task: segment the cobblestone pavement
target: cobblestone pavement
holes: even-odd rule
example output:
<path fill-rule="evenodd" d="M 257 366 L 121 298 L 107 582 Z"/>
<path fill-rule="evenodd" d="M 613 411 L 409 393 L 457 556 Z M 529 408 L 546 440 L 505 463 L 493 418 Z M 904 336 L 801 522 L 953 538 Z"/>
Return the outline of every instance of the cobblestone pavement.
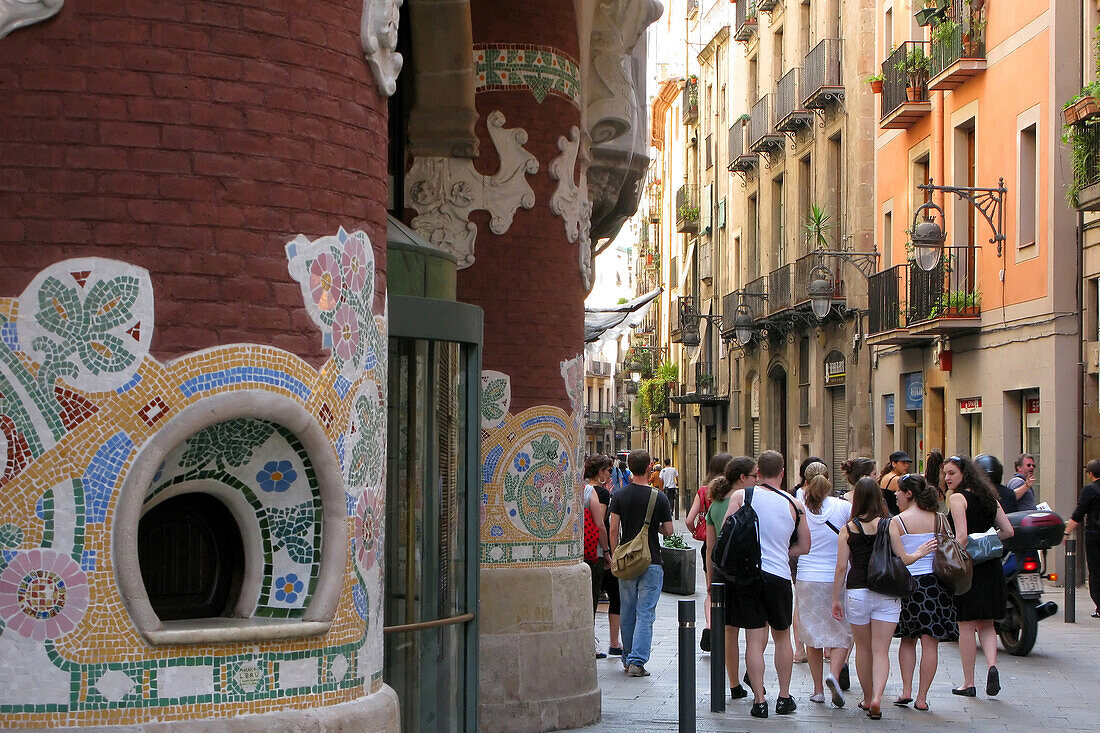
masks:
<path fill-rule="evenodd" d="M 993 731 L 1002 730 L 1025 731 L 1097 731 L 1097 681 L 1100 677 L 1100 620 L 1089 617 L 1093 609 L 1085 587 L 1076 594 L 1076 624 L 1063 623 L 1063 589 L 1049 586 L 1043 598 L 1059 603 L 1058 614 L 1041 622 L 1036 647 L 1028 657 L 1013 657 L 999 649 L 998 662 L 1003 690 L 996 699 L 984 696 L 984 672 L 977 673 L 978 698 L 963 698 L 949 694 L 952 687 L 963 683 L 957 644 L 940 644 L 939 668 L 929 694 L 929 712 L 885 704 L 881 721 L 871 721 L 855 705 L 861 699 L 853 665 L 851 674 L 853 686 L 844 709 L 808 701 L 814 689 L 806 664 L 795 664 L 791 692 L 799 707 L 794 715 L 778 716 L 773 713 L 777 686 L 770 642 L 765 657 L 770 718 L 761 720 L 749 717 L 750 699 L 731 701 L 726 687 L 726 713 L 711 713 L 709 691 L 710 655 L 700 652 L 697 642 L 691 649 L 696 661 L 697 731 L 722 732 L 774 729 L 816 731 L 832 727 L 881 731 Z M 627 678 L 617 656 L 596 661 L 602 694 L 602 721 L 582 731 L 678 731 L 677 603 L 680 599 L 695 598 L 698 633 L 704 625 L 704 579 L 697 561 L 698 578 L 694 597 L 663 594 L 658 605 L 649 678 Z M 883 701 L 891 701 L 901 692 L 895 641 L 892 651 L 893 668 Z M 605 603 L 596 618 L 596 635 L 606 652 L 608 629 Z M 984 658 L 979 654 L 977 668 L 984 671 Z M 677 532 L 685 533 L 682 522 L 677 521 Z M 687 543 L 699 546 L 687 535 Z"/>

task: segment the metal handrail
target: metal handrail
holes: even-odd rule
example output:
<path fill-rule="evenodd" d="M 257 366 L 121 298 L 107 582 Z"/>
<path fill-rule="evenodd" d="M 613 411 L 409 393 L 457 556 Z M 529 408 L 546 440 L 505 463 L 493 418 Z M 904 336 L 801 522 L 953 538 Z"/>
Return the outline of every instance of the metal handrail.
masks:
<path fill-rule="evenodd" d="M 927 55 L 929 43 L 924 41 L 905 41 L 883 62 L 882 73 L 884 78 L 881 98 L 881 116 L 883 120 L 907 102 L 925 102 L 929 100 L 928 83 L 928 74 L 908 73 L 901 67 L 910 54 L 919 50 L 922 55 Z M 919 82 L 918 86 L 912 87 L 916 90 L 916 96 L 911 99 L 907 91 L 911 80 Z"/>
<path fill-rule="evenodd" d="M 822 92 L 843 91 L 841 56 L 841 39 L 823 39 L 807 53 L 803 66 L 801 84 L 801 103 L 807 108 L 818 108 L 824 106 L 825 101 L 820 98 Z"/>

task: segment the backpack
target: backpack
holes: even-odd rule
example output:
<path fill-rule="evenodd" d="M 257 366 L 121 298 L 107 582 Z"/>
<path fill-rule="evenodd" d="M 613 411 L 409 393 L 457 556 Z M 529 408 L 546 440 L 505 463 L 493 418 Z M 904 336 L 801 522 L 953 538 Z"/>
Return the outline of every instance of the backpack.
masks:
<path fill-rule="evenodd" d="M 637 535 L 627 542 L 618 544 L 612 554 L 611 572 L 617 578 L 625 580 L 633 579 L 643 574 L 651 564 L 651 556 L 649 544 L 649 528 L 658 493 L 652 489 L 647 509 L 645 521 Z"/>
<path fill-rule="evenodd" d="M 759 519 L 751 504 L 754 487 L 746 487 L 744 504 L 732 515 L 726 518 L 717 536 L 712 555 L 713 566 L 730 582 L 737 585 L 749 585 L 762 580 L 761 559 L 761 548 L 759 538 Z"/>

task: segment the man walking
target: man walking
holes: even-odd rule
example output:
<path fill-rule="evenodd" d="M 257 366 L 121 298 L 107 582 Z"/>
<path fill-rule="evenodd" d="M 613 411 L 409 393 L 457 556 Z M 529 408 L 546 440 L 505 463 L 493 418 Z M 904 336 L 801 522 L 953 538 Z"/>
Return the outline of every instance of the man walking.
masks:
<path fill-rule="evenodd" d="M 619 579 L 621 614 L 622 663 L 628 675 L 635 677 L 649 676 L 650 672 L 644 668 L 650 657 L 656 606 L 663 586 L 663 572 L 658 534 L 669 536 L 673 533 L 672 515 L 667 498 L 658 491 L 649 527 L 649 545 L 651 564 L 640 576 L 629 580 Z M 618 544 L 632 540 L 643 529 L 653 488 L 638 482 L 644 480 L 651 458 L 646 450 L 635 450 L 628 455 L 628 466 L 634 479 L 630 485 L 612 494 L 610 509 L 610 545 L 612 554 Z"/>
<path fill-rule="evenodd" d="M 755 698 L 750 715 L 759 718 L 768 718 L 768 707 L 764 694 L 764 651 L 767 644 L 769 626 L 775 647 L 774 660 L 780 688 L 775 708 L 776 714 L 791 714 L 797 709 L 789 691 L 793 662 L 790 631 L 793 615 L 793 589 L 791 579 L 790 560 L 809 551 L 810 535 L 808 524 L 800 519 L 805 510 L 801 503 L 779 488 L 784 477 L 784 459 L 780 453 L 770 450 L 761 454 L 757 462 L 758 478 L 750 503 L 758 518 L 762 578 L 757 583 L 745 586 L 726 586 L 727 625 L 746 629 L 746 669 Z M 745 502 L 746 489 L 740 489 L 731 496 L 726 517 L 736 513 Z M 797 542 L 791 546 L 791 537 L 797 527 Z"/>
<path fill-rule="evenodd" d="M 1088 574 L 1089 592 L 1094 605 L 1093 618 L 1100 618 L 1100 460 L 1094 459 L 1087 462 L 1086 475 L 1090 482 L 1084 486 L 1079 496 L 1078 504 L 1070 518 L 1066 523 L 1064 540 L 1073 536 L 1079 524 L 1084 523 L 1084 543 Z"/>
<path fill-rule="evenodd" d="M 1036 464 L 1033 456 L 1028 453 L 1022 453 L 1014 463 L 1015 473 L 1006 487 L 1013 492 L 1017 499 L 1016 511 L 1031 511 L 1037 508 L 1034 495 L 1033 487 L 1035 480 L 1035 472 Z"/>
<path fill-rule="evenodd" d="M 664 468 L 661 469 L 660 476 L 664 486 L 665 493 L 673 509 L 674 515 L 678 520 L 679 517 L 679 510 L 677 494 L 678 482 L 678 472 L 676 468 L 671 465 L 671 460 L 667 458 L 664 461 Z"/>

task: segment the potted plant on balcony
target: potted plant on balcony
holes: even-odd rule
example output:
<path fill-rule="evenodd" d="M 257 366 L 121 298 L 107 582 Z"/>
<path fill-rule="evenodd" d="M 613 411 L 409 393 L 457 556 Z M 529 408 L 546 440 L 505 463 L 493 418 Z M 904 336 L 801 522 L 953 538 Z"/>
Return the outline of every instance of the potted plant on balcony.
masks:
<path fill-rule="evenodd" d="M 678 211 L 678 217 L 683 221 L 698 221 L 700 210 L 698 206 L 692 206 L 686 203 L 679 206 Z"/>
<path fill-rule="evenodd" d="M 938 300 L 931 308 L 928 315 L 928 319 L 963 316 L 976 316 L 979 312 L 981 297 L 981 292 L 959 291 L 949 291 L 943 293 Z"/>
<path fill-rule="evenodd" d="M 803 228 L 808 235 L 811 246 L 815 249 L 823 250 L 828 249 L 827 233 L 835 226 L 831 221 L 831 215 L 827 214 L 826 209 L 815 204 L 810 207 L 803 223 Z"/>
<path fill-rule="evenodd" d="M 871 90 L 874 94 L 878 94 L 882 93 L 884 80 L 884 75 L 880 73 L 871 75 L 866 78 L 866 82 L 870 84 Z"/>
<path fill-rule="evenodd" d="M 896 70 L 906 74 L 908 83 L 907 90 L 908 100 L 912 102 L 921 101 L 924 95 L 924 86 L 927 82 L 931 64 L 931 59 L 918 44 L 913 46 L 903 59 L 895 64 Z"/>
<path fill-rule="evenodd" d="M 924 7 L 915 13 L 915 17 L 919 26 L 935 26 L 945 18 L 949 0 L 924 0 Z"/>

